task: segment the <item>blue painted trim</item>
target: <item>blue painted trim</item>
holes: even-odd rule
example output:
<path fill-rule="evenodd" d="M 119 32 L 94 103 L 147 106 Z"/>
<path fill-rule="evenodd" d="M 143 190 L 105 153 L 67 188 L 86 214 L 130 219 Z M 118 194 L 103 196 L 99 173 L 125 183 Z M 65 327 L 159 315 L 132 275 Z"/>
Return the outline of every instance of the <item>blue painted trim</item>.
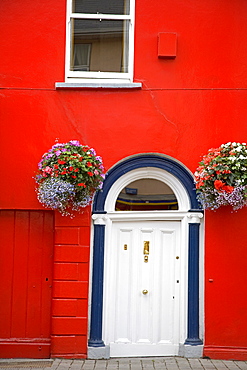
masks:
<path fill-rule="evenodd" d="M 192 176 L 183 166 L 169 158 L 159 156 L 151 154 L 143 155 L 137 157 L 133 157 L 126 160 L 118 164 L 109 171 L 106 176 L 103 187 L 102 191 L 98 192 L 95 197 L 93 208 L 93 213 L 103 213 L 104 211 L 105 201 L 109 191 L 114 182 L 120 177 L 124 174 L 128 172 L 139 168 L 148 167 L 154 167 L 162 169 L 172 174 L 180 180 L 187 192 L 189 197 L 192 209 L 200 209 L 200 206 L 197 200 L 196 195 L 194 181 Z"/>
<path fill-rule="evenodd" d="M 94 225 L 94 238 L 93 261 L 92 291 L 91 314 L 90 338 L 87 345 L 94 347 L 101 347 L 105 345 L 102 339 L 102 318 L 103 296 L 103 286 L 104 264 L 104 251 L 105 229 L 105 225 Z"/>
<path fill-rule="evenodd" d="M 184 344 L 191 345 L 199 345 L 203 344 L 199 337 L 199 233 L 200 223 L 189 223 L 189 248 L 188 279 L 188 327 L 187 338 Z"/>
<path fill-rule="evenodd" d="M 202 211 L 197 201 L 193 178 L 189 172 L 180 164 L 172 159 L 150 154 L 130 158 L 118 164 L 107 173 L 102 190 L 97 193 L 94 200 L 93 209 L 94 214 L 106 213 L 105 208 L 105 201 L 112 184 L 127 172 L 140 168 L 147 167 L 154 167 L 162 169 L 172 174 L 180 180 L 187 192 L 191 206 L 191 211 L 196 212 Z M 90 333 L 89 346 L 98 347 L 105 346 L 102 337 L 102 320 L 103 298 L 103 281 L 104 259 L 104 245 L 105 225 L 94 225 L 94 252 L 93 269 L 92 292 L 91 323 L 91 329 Z M 189 231 L 189 268 L 188 319 L 188 336 L 185 344 L 195 345 L 202 344 L 198 336 L 199 334 L 199 224 L 190 224 Z"/>

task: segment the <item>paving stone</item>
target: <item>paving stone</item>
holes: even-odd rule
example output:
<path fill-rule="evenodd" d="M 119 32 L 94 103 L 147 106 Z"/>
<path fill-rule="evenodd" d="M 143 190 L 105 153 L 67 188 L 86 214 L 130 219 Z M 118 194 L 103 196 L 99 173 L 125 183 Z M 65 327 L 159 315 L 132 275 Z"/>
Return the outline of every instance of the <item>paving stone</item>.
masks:
<path fill-rule="evenodd" d="M 142 363 L 140 359 L 132 358 L 134 359 L 131 359 L 130 365 L 130 369 L 133 370 L 143 370 Z"/>
<path fill-rule="evenodd" d="M 95 365 L 94 370 L 105 370 L 107 367 L 107 360 L 99 360 L 95 362 Z"/>
<path fill-rule="evenodd" d="M 211 361 L 216 368 L 218 370 L 225 370 L 229 369 L 227 367 L 222 360 L 211 360 Z"/>
<path fill-rule="evenodd" d="M 166 369 L 166 365 L 164 360 L 158 359 L 160 360 L 155 361 L 154 365 L 155 367 L 155 369 L 160 369 L 158 368 L 162 369 Z"/>
<path fill-rule="evenodd" d="M 165 365 L 167 369 L 168 370 L 180 370 L 176 360 L 176 358 L 165 358 L 164 361 Z"/>
<path fill-rule="evenodd" d="M 130 370 L 130 365 L 131 359 L 127 358 L 120 358 L 122 359 L 118 359 L 118 362 L 119 370 Z"/>
<path fill-rule="evenodd" d="M 154 364 L 154 369 L 157 370 L 166 370 L 166 366 L 164 362 L 165 361 L 159 360 L 156 361 L 155 359 Z"/>
<path fill-rule="evenodd" d="M 237 361 L 239 362 L 234 361 L 235 364 L 237 365 L 239 369 L 243 370 L 247 370 L 247 362 L 243 361 Z"/>
<path fill-rule="evenodd" d="M 93 370 L 95 366 L 96 362 L 96 360 L 85 360 L 84 364 L 83 365 L 82 370 Z"/>
<path fill-rule="evenodd" d="M 164 359 L 160 358 L 156 359 L 154 359 L 154 363 L 157 364 L 164 364 Z"/>
<path fill-rule="evenodd" d="M 81 370 L 85 361 L 86 360 L 74 360 L 70 368 L 70 370 Z"/>
<path fill-rule="evenodd" d="M 179 368 L 179 369 L 184 370 L 191 370 L 190 364 L 188 360 L 183 358 L 176 358 L 176 362 Z"/>
<path fill-rule="evenodd" d="M 82 369 L 83 370 L 94 370 L 94 365 L 92 364 L 87 364 L 83 366 Z"/>
<path fill-rule="evenodd" d="M 237 370 L 241 369 L 242 370 L 240 366 L 241 366 L 240 362 L 230 361 L 229 361 L 223 360 L 225 361 L 221 361 L 226 365 L 227 369 L 232 370 Z"/>
<path fill-rule="evenodd" d="M 210 359 L 199 359 L 200 362 L 205 370 L 207 370 L 216 369 L 216 368 L 213 363 Z"/>
<path fill-rule="evenodd" d="M 142 367 L 144 370 L 147 369 L 147 370 L 154 369 L 154 360 L 152 359 L 143 359 L 141 360 L 142 366 Z"/>
<path fill-rule="evenodd" d="M 72 364 L 73 362 L 73 360 L 62 359 L 62 360 L 58 366 L 56 370 L 68 370 Z"/>
<path fill-rule="evenodd" d="M 63 360 L 59 359 L 54 359 L 51 367 L 50 368 L 48 367 L 49 370 L 56 370 L 61 362 Z M 46 367 L 45 370 L 47 369 Z"/>
<path fill-rule="evenodd" d="M 227 361 L 223 360 L 225 361 L 221 361 L 226 365 L 227 369 L 235 370 L 239 370 L 239 367 L 233 362 L 235 361 Z"/>
<path fill-rule="evenodd" d="M 115 359 L 111 359 L 109 360 L 108 361 L 107 366 L 107 370 L 118 370 L 119 362 Z"/>
<path fill-rule="evenodd" d="M 203 367 L 200 361 L 198 360 L 200 359 L 188 359 L 188 361 L 192 369 L 198 370 L 203 369 Z"/>

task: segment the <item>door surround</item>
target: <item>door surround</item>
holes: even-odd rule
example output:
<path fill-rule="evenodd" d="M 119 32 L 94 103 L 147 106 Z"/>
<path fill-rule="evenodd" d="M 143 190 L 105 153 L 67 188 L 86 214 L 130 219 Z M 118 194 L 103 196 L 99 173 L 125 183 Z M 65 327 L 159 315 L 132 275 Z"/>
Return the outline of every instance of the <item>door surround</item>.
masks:
<path fill-rule="evenodd" d="M 201 286 L 202 272 L 199 271 L 200 225 L 203 214 L 196 197 L 193 176 L 189 170 L 181 163 L 167 156 L 152 153 L 129 157 L 118 163 L 107 173 L 102 190 L 96 194 L 93 206 L 94 231 L 93 246 L 92 276 L 91 297 L 90 338 L 88 342 L 88 358 L 109 358 L 109 348 L 105 344 L 102 338 L 103 310 L 104 259 L 104 253 L 105 241 L 107 237 L 112 221 L 130 219 L 181 220 L 186 238 L 188 275 L 186 293 L 186 309 L 184 342 L 180 344 L 180 356 L 201 357 L 203 343 L 200 338 L 203 324 L 199 304 L 199 290 Z M 130 212 L 123 212 L 115 211 L 115 202 L 120 191 L 130 182 L 142 178 L 154 178 L 164 182 L 172 188 L 178 200 L 178 210 L 174 211 Z"/>

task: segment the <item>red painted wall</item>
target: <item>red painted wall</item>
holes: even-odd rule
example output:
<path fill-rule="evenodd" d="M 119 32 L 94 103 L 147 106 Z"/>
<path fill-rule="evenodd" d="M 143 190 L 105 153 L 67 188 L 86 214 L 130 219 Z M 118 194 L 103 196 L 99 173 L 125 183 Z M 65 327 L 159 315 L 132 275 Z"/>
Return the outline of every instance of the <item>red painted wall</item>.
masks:
<path fill-rule="evenodd" d="M 18 2 L 2 0 L 0 16 L 1 48 L 0 70 L 1 158 L 0 207 L 4 209 L 42 209 L 36 198 L 33 176 L 42 154 L 53 145 L 56 138 L 63 142 L 76 139 L 95 148 L 103 158 L 107 169 L 124 157 L 139 153 L 153 152 L 167 154 L 179 160 L 194 172 L 201 155 L 210 148 L 228 141 L 246 142 L 247 100 L 246 84 L 247 76 L 247 4 L 245 0 L 186 0 L 170 0 L 158 1 L 136 0 L 135 41 L 135 81 L 143 84 L 142 90 L 121 91 L 55 90 L 55 82 L 64 82 L 65 22 L 66 2 L 58 0 L 32 2 L 25 0 Z M 245 224 L 247 209 L 234 214 L 226 208 L 216 212 L 207 212 L 205 236 L 205 355 L 217 358 L 247 358 L 247 324 L 245 316 L 247 306 L 246 289 L 246 249 L 244 245 L 247 235 Z M 88 209 L 85 214 L 72 221 L 56 215 L 56 242 L 55 247 L 52 334 L 52 355 L 57 356 L 85 356 L 87 332 L 87 298 L 90 214 Z M 177 55 L 175 59 L 158 58 L 158 35 L 162 32 L 177 33 Z"/>
<path fill-rule="evenodd" d="M 52 357 L 66 357 L 81 358 L 86 357 L 87 350 L 88 300 L 89 263 L 90 225 L 90 210 L 89 206 L 85 211 L 83 216 L 72 220 L 57 214 L 55 221 L 56 227 L 54 253 L 54 276 L 52 310 L 52 344 L 51 353 Z"/>

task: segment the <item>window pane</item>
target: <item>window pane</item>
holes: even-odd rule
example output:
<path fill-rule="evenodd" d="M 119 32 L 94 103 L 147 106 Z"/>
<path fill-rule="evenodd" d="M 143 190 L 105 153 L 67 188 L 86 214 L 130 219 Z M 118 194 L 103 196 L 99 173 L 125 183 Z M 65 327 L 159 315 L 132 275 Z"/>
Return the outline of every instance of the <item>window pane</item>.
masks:
<path fill-rule="evenodd" d="M 73 12 L 77 13 L 98 14 L 98 13 L 103 14 L 129 15 L 129 0 L 73 0 Z"/>
<path fill-rule="evenodd" d="M 178 210 L 178 203 L 176 197 L 174 193 L 170 187 L 164 183 L 158 180 L 152 179 L 142 179 L 133 182 L 123 189 L 118 196 L 115 207 L 115 211 L 140 211 L 163 210 Z"/>
<path fill-rule="evenodd" d="M 79 71 L 89 71 L 90 60 L 91 48 L 91 44 L 81 44 L 79 43 L 74 45 L 74 70 Z"/>
<path fill-rule="evenodd" d="M 71 70 L 78 71 L 105 72 L 128 72 L 128 48 L 129 21 L 109 20 L 91 20 L 73 19 L 72 26 L 75 32 L 72 32 L 72 38 L 73 52 Z"/>

